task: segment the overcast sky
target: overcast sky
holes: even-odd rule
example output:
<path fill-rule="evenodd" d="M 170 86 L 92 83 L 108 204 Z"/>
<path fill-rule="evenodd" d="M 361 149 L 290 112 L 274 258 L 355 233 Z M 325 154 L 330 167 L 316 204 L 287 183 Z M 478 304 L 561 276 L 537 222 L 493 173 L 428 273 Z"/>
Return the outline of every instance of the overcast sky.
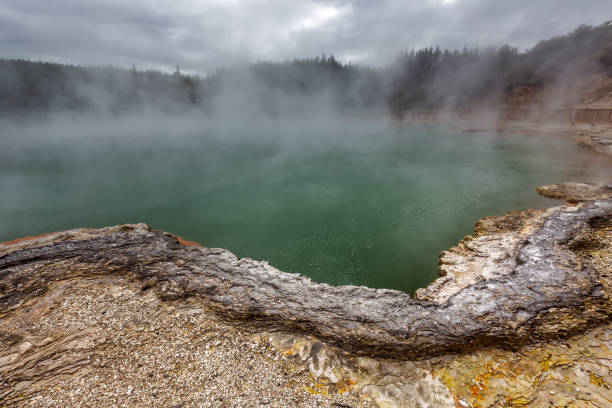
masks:
<path fill-rule="evenodd" d="M 134 63 L 138 69 L 171 69 L 178 64 L 184 71 L 207 72 L 217 67 L 258 60 L 279 60 L 333 53 L 342 60 L 375 65 L 386 63 L 403 49 L 438 45 L 443 48 L 461 48 L 465 45 L 482 47 L 509 43 L 523 49 L 533 46 L 538 40 L 569 32 L 581 24 L 597 25 L 612 18 L 612 0 L 329 0 L 0 0 L 0 58 L 22 58 L 81 64 L 110 64 L 129 67 Z"/>

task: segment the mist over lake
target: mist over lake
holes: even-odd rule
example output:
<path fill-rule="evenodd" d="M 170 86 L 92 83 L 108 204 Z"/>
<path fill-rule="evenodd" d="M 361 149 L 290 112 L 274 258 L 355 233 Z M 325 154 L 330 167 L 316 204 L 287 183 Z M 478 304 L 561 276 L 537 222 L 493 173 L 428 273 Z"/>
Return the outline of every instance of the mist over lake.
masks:
<path fill-rule="evenodd" d="M 64 229 L 144 222 L 209 247 L 224 247 L 242 257 L 267 260 L 282 271 L 304 274 L 316 281 L 339 285 L 349 284 L 414 291 L 435 279 L 439 252 L 455 244 L 461 237 L 472 232 L 474 222 L 485 215 L 502 214 L 513 209 L 546 207 L 555 203 L 534 193 L 537 186 L 567 179 L 593 181 L 610 174 L 609 166 L 567 138 L 508 135 L 495 132 L 460 132 L 460 128 L 441 124 L 412 124 L 393 121 L 387 118 L 362 118 L 331 114 L 288 117 L 258 117 L 245 122 L 223 118 L 144 116 L 119 119 L 58 116 L 37 122 L 3 122 L 3 147 L 0 151 L 0 189 L 4 192 L 0 205 L 0 240 Z"/>
<path fill-rule="evenodd" d="M 612 317 L 612 0 L 489 1 L 485 0 L 373 1 L 341 0 L 173 0 L 0 0 L 0 407 L 113 407 L 428 408 L 605 406 L 611 400 Z"/>

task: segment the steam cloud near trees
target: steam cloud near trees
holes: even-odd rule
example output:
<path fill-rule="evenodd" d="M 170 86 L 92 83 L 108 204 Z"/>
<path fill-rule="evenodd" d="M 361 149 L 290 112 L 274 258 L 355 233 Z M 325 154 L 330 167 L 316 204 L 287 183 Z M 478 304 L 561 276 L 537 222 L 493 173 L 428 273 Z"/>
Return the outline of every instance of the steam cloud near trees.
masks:
<path fill-rule="evenodd" d="M 192 112 L 207 114 L 226 114 L 239 111 L 243 115 L 282 115 L 329 111 L 357 112 L 366 110 L 400 112 L 413 109 L 449 109 L 500 104 L 507 93 L 524 86 L 536 88 L 590 74 L 612 75 L 612 21 L 596 27 L 582 25 L 569 34 L 542 41 L 525 53 L 507 44 L 499 48 L 450 50 L 431 47 L 403 52 L 390 66 L 373 68 L 339 62 L 333 55 L 282 62 L 263 62 L 220 69 L 203 77 L 183 74 L 178 69 L 173 74 L 113 67 L 88 67 L 19 60 L 0 60 L 0 115 L 13 118 L 59 112 L 86 112 L 119 115 L 143 111 L 175 113 Z"/>

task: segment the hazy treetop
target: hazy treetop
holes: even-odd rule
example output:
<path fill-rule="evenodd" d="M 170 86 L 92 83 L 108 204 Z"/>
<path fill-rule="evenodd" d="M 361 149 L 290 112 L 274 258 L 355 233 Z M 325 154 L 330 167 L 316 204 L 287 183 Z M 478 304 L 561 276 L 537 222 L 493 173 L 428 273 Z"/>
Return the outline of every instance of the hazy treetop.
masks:
<path fill-rule="evenodd" d="M 209 72 L 217 67 L 261 60 L 281 60 L 332 53 L 343 62 L 351 61 L 375 66 L 389 63 L 401 50 L 438 45 L 442 48 L 461 48 L 466 45 L 484 48 L 508 43 L 522 50 L 533 47 L 539 40 L 568 32 L 580 24 L 598 25 L 612 16 L 612 0 L 432 0 L 416 1 L 394 0 L 369 1 L 363 0 L 243 0 L 67 0 L 3 0 L 0 4 L 0 57 L 84 64 L 135 66 L 139 69 L 161 69 L 172 72 L 178 64 L 183 72 Z"/>

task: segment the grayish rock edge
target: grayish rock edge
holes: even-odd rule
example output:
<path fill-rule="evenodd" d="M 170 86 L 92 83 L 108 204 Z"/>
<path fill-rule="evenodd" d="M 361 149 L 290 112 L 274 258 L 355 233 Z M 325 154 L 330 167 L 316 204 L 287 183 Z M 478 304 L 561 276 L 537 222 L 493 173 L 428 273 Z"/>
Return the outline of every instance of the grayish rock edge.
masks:
<path fill-rule="evenodd" d="M 154 290 L 162 300 L 168 301 L 189 298 L 209 307 L 223 317 L 255 330 L 281 331 L 311 335 L 327 343 L 357 354 L 399 359 L 420 358 L 472 349 L 491 344 L 513 348 L 531 342 L 566 336 L 612 319 L 612 305 L 606 286 L 601 283 L 611 271 L 598 271 L 586 266 L 571 248 L 576 236 L 591 223 L 612 217 L 612 199 L 601 199 L 572 208 L 561 207 L 546 217 L 541 227 L 523 242 L 516 259 L 516 266 L 512 272 L 501 277 L 469 285 L 452 296 L 443 304 L 417 300 L 403 292 L 352 286 L 335 287 L 314 283 L 304 276 L 280 272 L 265 262 L 238 258 L 226 250 L 184 246 L 171 234 L 152 230 L 143 224 L 96 230 L 83 239 L 71 239 L 68 235 L 58 242 L 40 241 L 39 246 L 26 246 L 0 253 L 0 318 L 45 292 L 59 281 L 107 277 L 140 282 L 143 291 Z"/>

